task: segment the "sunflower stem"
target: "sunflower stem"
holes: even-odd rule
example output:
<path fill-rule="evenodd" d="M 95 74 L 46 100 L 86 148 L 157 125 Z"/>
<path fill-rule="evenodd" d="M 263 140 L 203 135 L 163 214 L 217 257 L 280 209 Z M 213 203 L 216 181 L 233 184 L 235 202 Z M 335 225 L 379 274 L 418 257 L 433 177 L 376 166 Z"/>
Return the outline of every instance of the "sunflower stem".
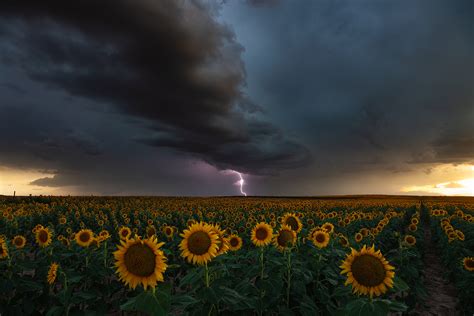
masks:
<path fill-rule="evenodd" d="M 61 271 L 61 275 L 62 273 L 64 280 L 64 282 L 63 280 L 64 287 L 65 292 L 68 288 L 67 281 L 67 277 L 65 273 Z"/>
<path fill-rule="evenodd" d="M 398 237 L 399 244 L 400 260 L 400 267 L 403 267 L 403 260 L 404 262 L 403 253 L 404 251 L 403 250 L 401 236 Z"/>
<path fill-rule="evenodd" d="M 104 241 L 104 266 L 106 269 L 107 265 L 107 241 Z"/>
<path fill-rule="evenodd" d="M 318 254 L 317 259 L 318 257 L 317 264 L 318 262 L 317 269 L 317 275 L 316 282 L 317 280 L 317 285 L 319 285 L 320 272 L 321 268 L 321 253 L 318 252 Z"/>
<path fill-rule="evenodd" d="M 290 297 L 291 279 L 291 248 L 286 251 L 287 253 L 287 287 L 286 296 L 287 306 L 289 309 L 290 301 Z"/>
<path fill-rule="evenodd" d="M 210 284 L 209 275 L 209 271 L 208 266 L 206 261 L 205 266 L 205 283 L 207 288 L 209 288 Z"/>
<path fill-rule="evenodd" d="M 68 289 L 68 286 L 67 275 L 62 271 L 59 272 L 62 274 L 64 281 L 63 279 L 64 288 L 64 292 L 66 293 Z M 66 307 L 66 313 L 64 314 L 69 315 L 69 302 Z"/>
<path fill-rule="evenodd" d="M 210 316 L 211 315 L 214 308 L 214 304 L 212 304 L 210 309 L 208 313 L 208 316 Z"/>
<path fill-rule="evenodd" d="M 261 281 L 263 280 L 264 276 L 264 246 L 260 247 L 260 254 L 259 258 L 260 260 L 261 274 L 260 272 Z M 259 294 L 260 306 L 259 315 L 263 315 L 263 302 L 264 292 L 262 289 L 262 284 L 260 287 Z"/>

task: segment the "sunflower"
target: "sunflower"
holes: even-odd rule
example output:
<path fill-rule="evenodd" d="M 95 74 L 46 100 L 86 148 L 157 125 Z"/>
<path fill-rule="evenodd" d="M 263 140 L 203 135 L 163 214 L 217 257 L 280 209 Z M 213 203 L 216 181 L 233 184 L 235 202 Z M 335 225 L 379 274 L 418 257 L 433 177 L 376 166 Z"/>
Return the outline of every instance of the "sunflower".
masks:
<path fill-rule="evenodd" d="M 320 249 L 323 248 L 327 247 L 328 244 L 330 240 L 330 236 L 328 232 L 324 230 L 316 230 L 312 235 L 312 239 L 311 239 L 314 245 Z"/>
<path fill-rule="evenodd" d="M 286 225 L 290 227 L 291 229 L 297 233 L 299 233 L 302 229 L 303 226 L 301 221 L 299 217 L 296 214 L 292 213 L 287 213 L 283 216 L 282 221 L 282 225 Z"/>
<path fill-rule="evenodd" d="M 409 246 L 412 246 L 416 244 L 416 238 L 414 236 L 410 235 L 406 235 L 404 238 L 404 243 Z"/>
<path fill-rule="evenodd" d="M 355 293 L 373 296 L 378 296 L 386 292 L 389 288 L 393 287 L 393 279 L 395 274 L 394 269 L 379 251 L 381 250 L 375 251 L 374 246 L 367 248 L 365 244 L 359 252 L 352 248 L 351 249 L 351 253 L 347 255 L 340 268 L 342 268 L 341 274 L 347 274 L 347 280 L 344 285 L 352 284 L 353 292 Z"/>
<path fill-rule="evenodd" d="M 59 265 L 58 263 L 54 262 L 50 265 L 48 272 L 47 279 L 48 284 L 51 285 L 55 282 L 57 276 L 57 272 Z"/>
<path fill-rule="evenodd" d="M 93 241 L 94 239 L 94 235 L 91 229 L 83 229 L 81 230 L 75 234 L 75 240 L 78 245 L 82 247 L 89 247 Z"/>
<path fill-rule="evenodd" d="M 448 235 L 448 241 L 451 242 L 457 239 L 457 234 L 454 232 L 450 232 Z"/>
<path fill-rule="evenodd" d="M 93 237 L 91 241 L 90 246 L 97 246 L 95 247 L 99 248 L 102 240 L 101 241 L 100 237 L 96 236 L 94 237 Z"/>
<path fill-rule="evenodd" d="M 121 240 L 121 245 L 118 245 L 118 250 L 114 251 L 115 263 L 119 279 L 133 289 L 134 289 L 141 283 L 145 290 L 149 287 L 155 288 L 158 281 L 163 281 L 163 274 L 167 267 L 166 258 L 162 250 L 158 249 L 164 244 L 157 242 L 154 236 L 143 240 L 137 236 L 131 239 Z"/>
<path fill-rule="evenodd" d="M 146 229 L 146 233 L 147 237 L 151 237 L 156 235 L 156 230 L 155 226 L 152 225 L 148 225 Z"/>
<path fill-rule="evenodd" d="M 273 235 L 273 228 L 269 225 L 264 222 L 261 222 L 255 226 L 252 230 L 251 235 L 251 240 L 254 245 L 258 247 L 268 246 L 267 245 L 271 242 Z"/>
<path fill-rule="evenodd" d="M 9 256 L 7 243 L 5 241 L 1 241 L 0 244 L 0 259 L 3 259 L 8 257 Z"/>
<path fill-rule="evenodd" d="M 210 226 L 214 227 L 213 228 L 214 233 L 218 235 L 218 243 L 217 256 L 224 254 L 229 250 L 228 238 L 227 238 L 223 235 L 226 233 L 222 230 L 218 224 L 215 224 Z"/>
<path fill-rule="evenodd" d="M 26 239 L 25 237 L 21 235 L 18 235 L 13 238 L 12 242 L 18 250 L 24 247 L 26 243 Z"/>
<path fill-rule="evenodd" d="M 457 239 L 462 240 L 460 241 L 464 241 L 465 240 L 465 236 L 463 232 L 459 230 L 455 230 L 456 235 Z"/>
<path fill-rule="evenodd" d="M 52 234 L 48 228 L 46 228 L 42 227 L 37 230 L 36 231 L 35 235 L 36 241 L 39 245 L 39 246 L 43 248 L 48 246 L 52 241 Z"/>
<path fill-rule="evenodd" d="M 67 221 L 66 217 L 62 216 L 59 218 L 59 224 L 63 225 L 67 223 Z"/>
<path fill-rule="evenodd" d="M 119 235 L 121 240 L 125 240 L 129 238 L 131 236 L 131 232 L 130 228 L 126 227 L 127 226 L 122 226 L 119 230 Z"/>
<path fill-rule="evenodd" d="M 164 228 L 163 226 L 163 232 L 168 239 L 171 239 L 172 238 L 174 234 L 174 230 L 173 227 L 169 226 L 165 226 Z"/>
<path fill-rule="evenodd" d="M 110 238 L 110 235 L 108 231 L 107 230 L 103 230 L 99 233 L 98 237 L 100 241 L 104 241 Z"/>
<path fill-rule="evenodd" d="M 67 238 L 63 238 L 61 241 L 64 246 L 69 247 L 70 245 L 70 240 Z"/>
<path fill-rule="evenodd" d="M 408 228 L 409 230 L 409 231 L 413 232 L 417 231 L 417 225 L 412 223 L 411 223 Z"/>
<path fill-rule="evenodd" d="M 349 245 L 349 240 L 344 235 L 340 234 L 339 237 L 339 241 L 340 245 L 342 245 L 344 247 L 348 247 Z"/>
<path fill-rule="evenodd" d="M 354 239 L 355 237 L 355 241 L 358 243 L 362 241 L 363 237 L 364 236 L 360 233 L 356 233 Z"/>
<path fill-rule="evenodd" d="M 242 239 L 237 235 L 233 234 L 229 236 L 229 249 L 232 251 L 236 251 L 240 249 L 242 247 L 243 243 Z"/>
<path fill-rule="evenodd" d="M 286 225 L 282 225 L 278 233 L 274 236 L 273 243 L 278 250 L 282 252 L 292 247 L 294 244 L 296 240 L 296 233 L 290 226 Z"/>
<path fill-rule="evenodd" d="M 322 227 L 327 233 L 331 234 L 334 230 L 334 225 L 331 223 L 327 222 L 323 224 Z"/>
<path fill-rule="evenodd" d="M 37 224 L 32 230 L 32 232 L 36 234 L 36 232 L 40 229 L 44 227 L 40 224 Z"/>
<path fill-rule="evenodd" d="M 474 271 L 474 257 L 466 257 L 463 259 L 463 263 L 465 270 L 472 272 Z"/>
<path fill-rule="evenodd" d="M 217 256 L 218 248 L 218 242 L 219 236 L 214 231 L 212 226 L 206 223 L 200 222 L 192 225 L 181 234 L 183 238 L 179 247 L 181 250 L 181 256 L 187 259 L 188 262 L 201 265 L 206 264 Z"/>

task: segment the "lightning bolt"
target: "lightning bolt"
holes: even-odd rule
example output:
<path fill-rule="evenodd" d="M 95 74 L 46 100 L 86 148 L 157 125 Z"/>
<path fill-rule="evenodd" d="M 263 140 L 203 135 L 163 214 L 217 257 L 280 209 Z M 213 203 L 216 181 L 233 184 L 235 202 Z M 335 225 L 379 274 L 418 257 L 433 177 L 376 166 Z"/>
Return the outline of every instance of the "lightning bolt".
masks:
<path fill-rule="evenodd" d="M 240 180 L 239 179 L 238 183 L 240 186 L 240 191 L 242 195 L 247 196 L 247 194 L 243 191 L 243 187 L 245 183 L 245 182 L 241 173 L 234 170 L 228 170 L 228 172 L 237 174 L 239 176 Z"/>

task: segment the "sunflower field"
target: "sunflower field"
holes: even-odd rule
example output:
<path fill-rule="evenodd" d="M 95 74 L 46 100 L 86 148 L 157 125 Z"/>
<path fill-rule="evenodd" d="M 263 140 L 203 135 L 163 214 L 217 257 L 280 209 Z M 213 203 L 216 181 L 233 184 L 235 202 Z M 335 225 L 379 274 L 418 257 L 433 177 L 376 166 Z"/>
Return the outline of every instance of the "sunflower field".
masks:
<path fill-rule="evenodd" d="M 177 315 L 368 315 L 407 314 L 416 310 L 428 295 L 423 283 L 425 236 L 428 229 L 439 250 L 447 277 L 458 288 L 459 312 L 469 314 L 474 313 L 474 203 L 436 199 L 394 198 L 379 197 L 331 199 L 273 198 L 230 198 L 84 197 L 0 197 L 0 315 L 116 315 L 120 314 Z"/>

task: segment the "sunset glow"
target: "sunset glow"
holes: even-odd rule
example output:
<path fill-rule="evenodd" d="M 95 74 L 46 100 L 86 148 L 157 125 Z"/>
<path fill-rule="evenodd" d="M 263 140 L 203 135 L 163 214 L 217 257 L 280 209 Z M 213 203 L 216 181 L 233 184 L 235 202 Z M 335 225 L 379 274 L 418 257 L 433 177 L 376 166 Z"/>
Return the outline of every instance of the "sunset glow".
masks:
<path fill-rule="evenodd" d="M 53 174 L 39 171 L 37 170 L 25 170 L 9 168 L 0 166 L 0 195 L 13 195 L 15 190 L 17 195 L 26 195 L 33 194 L 31 195 L 48 194 L 61 194 L 62 190 L 61 188 L 53 188 L 37 186 L 30 184 L 31 182 L 40 178 L 53 176 Z"/>
<path fill-rule="evenodd" d="M 431 184 L 415 185 L 410 185 L 402 188 L 401 192 L 405 193 L 428 194 L 455 196 L 463 195 L 466 196 L 474 196 L 474 166 L 470 165 L 442 165 L 432 169 L 433 176 L 439 180 L 440 178 L 444 178 L 444 181 Z"/>

